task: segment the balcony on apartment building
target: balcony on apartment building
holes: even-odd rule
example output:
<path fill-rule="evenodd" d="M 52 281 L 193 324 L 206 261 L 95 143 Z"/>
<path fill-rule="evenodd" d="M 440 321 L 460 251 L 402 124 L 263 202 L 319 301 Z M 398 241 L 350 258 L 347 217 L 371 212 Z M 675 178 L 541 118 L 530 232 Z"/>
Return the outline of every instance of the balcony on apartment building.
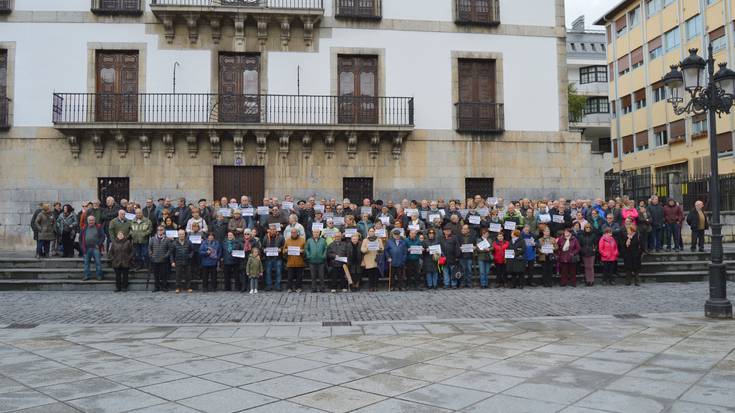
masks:
<path fill-rule="evenodd" d="M 59 129 L 138 128 L 163 129 L 198 128 L 217 129 L 286 127 L 300 129 L 398 129 L 413 128 L 414 116 L 413 97 L 331 96 L 303 95 L 241 95 L 181 93 L 147 93 L 125 94 L 87 93 L 54 93 L 53 98 L 53 122 Z"/>
<path fill-rule="evenodd" d="M 455 6 L 455 23 L 462 25 L 482 25 L 495 26 L 500 24 L 500 11 L 499 0 L 454 0 Z"/>
<path fill-rule="evenodd" d="M 144 9 L 143 0 L 91 0 L 91 11 L 96 14 L 103 15 L 139 15 L 143 13 Z"/>
<path fill-rule="evenodd" d="M 336 8 L 335 13 L 336 18 L 373 20 L 380 20 L 382 17 L 382 0 L 336 0 L 335 5 Z"/>
<path fill-rule="evenodd" d="M 455 117 L 456 121 L 455 128 L 458 132 L 465 133 L 490 134 L 499 134 L 504 132 L 504 105 L 500 103 L 474 102 L 459 102 L 455 104 Z"/>

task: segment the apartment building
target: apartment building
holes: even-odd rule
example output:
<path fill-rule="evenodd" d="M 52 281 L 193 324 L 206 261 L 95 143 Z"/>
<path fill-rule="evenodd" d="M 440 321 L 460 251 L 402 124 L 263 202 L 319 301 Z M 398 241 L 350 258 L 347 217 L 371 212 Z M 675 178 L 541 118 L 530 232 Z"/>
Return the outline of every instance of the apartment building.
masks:
<path fill-rule="evenodd" d="M 0 137 L 0 240 L 9 246 L 29 241 L 28 221 L 38 202 L 58 201 L 72 204 L 109 195 L 139 201 L 149 197 L 185 197 L 189 199 L 250 195 L 257 203 L 265 196 L 320 196 L 376 199 L 458 197 L 477 194 L 509 198 L 551 196 L 593 196 L 603 191 L 603 172 L 589 142 L 568 129 L 565 11 L 561 0 L 176 0 L 0 0 L 5 13 L 0 16 L 0 77 L 3 126 Z"/>
<path fill-rule="evenodd" d="M 681 116 L 675 115 L 661 80 L 671 67 L 689 55 L 688 49 L 698 48 L 700 56 L 707 57 L 707 46 L 712 43 L 715 61 L 733 66 L 735 58 L 733 30 L 735 19 L 735 0 L 627 0 L 621 2 L 594 23 L 606 28 L 610 105 L 613 117 L 611 129 L 614 171 L 643 177 L 645 181 L 664 188 L 674 182 L 680 182 L 690 177 L 710 174 L 708 127 L 707 115 Z M 718 118 L 716 127 L 720 174 L 735 173 L 735 158 L 733 152 L 735 117 L 731 114 Z"/>

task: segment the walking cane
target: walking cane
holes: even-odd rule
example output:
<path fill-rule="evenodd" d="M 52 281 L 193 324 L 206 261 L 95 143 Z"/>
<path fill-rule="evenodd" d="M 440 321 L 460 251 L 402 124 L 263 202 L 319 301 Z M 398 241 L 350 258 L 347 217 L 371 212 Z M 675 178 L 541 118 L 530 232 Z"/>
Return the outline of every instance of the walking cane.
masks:
<path fill-rule="evenodd" d="M 146 287 L 146 291 L 148 291 L 151 274 L 151 265 L 150 262 L 147 268 L 147 274 Z"/>
<path fill-rule="evenodd" d="M 392 276 L 392 267 L 393 266 L 389 265 L 389 273 L 388 286 L 388 290 L 389 292 L 393 290 L 391 288 Z"/>
<path fill-rule="evenodd" d="M 353 280 L 351 276 L 351 274 L 347 265 L 348 264 L 343 264 L 343 268 L 345 275 L 346 280 L 348 284 L 348 291 L 351 291 L 351 288 L 353 284 Z"/>

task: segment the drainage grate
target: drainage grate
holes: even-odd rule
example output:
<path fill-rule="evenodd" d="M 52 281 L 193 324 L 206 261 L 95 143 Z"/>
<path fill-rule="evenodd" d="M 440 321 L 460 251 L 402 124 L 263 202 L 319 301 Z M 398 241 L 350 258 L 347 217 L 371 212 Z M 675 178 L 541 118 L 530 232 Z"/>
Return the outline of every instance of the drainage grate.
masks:
<path fill-rule="evenodd" d="M 34 328 L 38 326 L 38 324 L 25 324 L 17 323 L 13 323 L 5 327 L 7 329 L 30 329 Z"/>
<path fill-rule="evenodd" d="M 643 318 L 641 315 L 637 314 L 618 314 L 614 315 L 615 318 L 624 319 L 636 319 Z"/>
<path fill-rule="evenodd" d="M 351 322 L 349 321 L 326 321 L 322 323 L 323 328 L 324 327 L 339 327 L 352 326 Z"/>

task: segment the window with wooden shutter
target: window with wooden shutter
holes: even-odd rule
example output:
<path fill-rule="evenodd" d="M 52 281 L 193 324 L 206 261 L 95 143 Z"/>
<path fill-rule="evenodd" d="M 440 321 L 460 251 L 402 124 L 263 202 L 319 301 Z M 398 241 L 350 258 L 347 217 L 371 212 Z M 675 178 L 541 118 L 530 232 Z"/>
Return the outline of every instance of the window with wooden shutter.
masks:
<path fill-rule="evenodd" d="M 141 14 L 143 11 L 141 0 L 93 0 L 92 3 L 91 11 L 98 14 Z"/>
<path fill-rule="evenodd" d="M 606 26 L 607 42 L 608 44 L 612 43 L 612 25 L 608 25 Z"/>
<path fill-rule="evenodd" d="M 631 63 L 631 67 L 634 69 L 642 65 L 643 63 L 643 48 L 639 47 L 634 50 L 630 53 L 631 59 L 630 57 Z"/>
<path fill-rule="evenodd" d="M 490 132 L 503 130 L 502 104 L 496 103 L 496 61 L 491 59 L 458 59 L 458 65 L 459 101 L 456 105 L 457 121 L 457 129 L 463 131 Z"/>
<path fill-rule="evenodd" d="M 713 49 L 713 53 L 723 49 L 727 47 L 727 39 L 725 36 L 725 28 L 726 27 L 722 26 L 714 30 L 709 33 L 709 41 L 712 45 Z"/>
<path fill-rule="evenodd" d="M 618 66 L 618 72 L 621 76 L 629 72 L 629 55 L 626 55 L 617 60 Z"/>
<path fill-rule="evenodd" d="M 366 55 L 339 55 L 338 60 L 339 122 L 350 124 L 374 124 L 378 122 L 378 57 Z"/>
<path fill-rule="evenodd" d="M 0 0 L 0 14 L 10 13 L 11 12 L 13 7 L 12 2 L 14 0 Z"/>
<path fill-rule="evenodd" d="M 9 99 L 7 96 L 7 72 L 8 54 L 6 49 L 0 49 L 0 129 L 4 129 L 10 127 L 9 116 Z"/>
<path fill-rule="evenodd" d="M 615 24 L 616 30 L 616 32 L 618 36 L 624 32 L 627 26 L 626 15 L 623 15 L 623 16 L 616 20 Z"/>
<path fill-rule="evenodd" d="M 634 152 L 634 146 L 633 135 L 627 135 L 629 136 L 624 136 L 622 139 L 623 149 L 623 153 L 626 154 Z"/>
<path fill-rule="evenodd" d="M 685 140 L 686 129 L 685 125 L 685 121 L 684 119 L 673 122 L 670 123 L 670 135 L 669 144 L 674 143 L 681 142 Z"/>
<path fill-rule="evenodd" d="M 632 103 L 631 95 L 626 95 L 620 98 L 621 104 L 621 110 L 623 115 L 630 113 L 632 110 Z"/>
<path fill-rule="evenodd" d="M 648 149 L 649 145 L 648 131 L 643 131 L 635 134 L 635 145 L 637 150 L 643 150 Z"/>
<path fill-rule="evenodd" d="M 668 133 L 667 126 L 668 125 L 665 124 L 654 127 L 654 143 L 656 147 L 664 146 L 668 144 Z"/>
<path fill-rule="evenodd" d="M 138 51 L 118 51 L 98 50 L 96 56 L 96 90 L 95 113 L 97 122 L 136 122 L 138 118 L 138 79 L 139 61 Z"/>
<path fill-rule="evenodd" d="M 381 19 L 382 15 L 382 7 L 381 0 L 337 0 L 337 10 L 335 17 L 366 19 Z"/>
<path fill-rule="evenodd" d="M 465 178 L 465 198 L 472 198 L 476 195 L 480 195 L 484 199 L 494 196 L 494 178 Z"/>
<path fill-rule="evenodd" d="M 373 177 L 343 177 L 343 197 L 351 200 L 354 202 L 364 199 L 373 199 Z"/>
<path fill-rule="evenodd" d="M 256 54 L 230 53 L 221 53 L 219 57 L 219 103 L 218 108 L 219 122 L 254 123 L 260 122 L 261 118 L 260 83 L 260 56 Z"/>
<path fill-rule="evenodd" d="M 618 141 L 617 139 L 613 139 L 612 141 L 612 145 L 613 149 L 612 150 L 614 159 L 618 157 Z"/>
<path fill-rule="evenodd" d="M 645 107 L 646 107 L 646 92 L 645 88 L 643 88 L 638 90 L 633 93 L 634 99 L 634 104 L 635 110 L 641 109 Z"/>
<path fill-rule="evenodd" d="M 716 135 L 718 153 L 725 153 L 733 151 L 733 143 L 732 132 L 727 132 Z"/>
<path fill-rule="evenodd" d="M 456 24 L 473 24 L 496 25 L 500 23 L 500 15 L 499 0 L 455 0 Z"/>
<path fill-rule="evenodd" d="M 609 63 L 609 79 L 611 80 L 615 78 L 614 63 Z"/>

